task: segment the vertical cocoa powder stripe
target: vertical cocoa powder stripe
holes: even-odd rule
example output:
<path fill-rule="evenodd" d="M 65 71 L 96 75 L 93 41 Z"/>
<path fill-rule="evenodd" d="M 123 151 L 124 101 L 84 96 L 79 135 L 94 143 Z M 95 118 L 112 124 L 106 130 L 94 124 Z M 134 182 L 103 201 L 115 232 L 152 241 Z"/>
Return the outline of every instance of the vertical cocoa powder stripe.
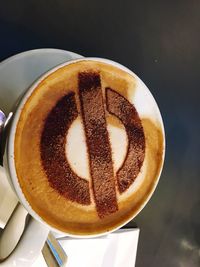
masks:
<path fill-rule="evenodd" d="M 118 93 L 110 88 L 106 88 L 106 101 L 107 109 L 109 113 L 118 117 L 124 125 L 128 136 L 128 148 L 127 152 L 126 157 L 122 166 L 117 173 L 117 179 L 119 191 L 121 193 L 128 189 L 138 175 L 142 166 L 144 160 L 145 152 L 145 138 L 143 129 L 141 121 L 137 112 L 133 104 L 132 104 L 126 99 Z"/>
<path fill-rule="evenodd" d="M 66 157 L 65 149 L 67 132 L 71 125 L 73 121 L 77 118 L 78 114 L 75 99 L 74 93 L 69 93 L 61 98 L 50 112 L 47 117 L 45 121 L 40 143 L 42 164 L 47 176 L 49 182 L 52 188 L 54 188 L 57 192 L 71 201 L 75 201 L 81 204 L 86 205 L 90 205 L 90 201 L 89 182 L 77 176 L 71 169 Z"/>
<path fill-rule="evenodd" d="M 88 150 L 90 166 L 90 170 L 95 203 L 96 203 L 96 207 L 99 217 L 102 218 L 118 210 L 118 206 L 116 196 L 116 192 L 111 153 L 111 149 L 107 130 L 101 85 L 100 79 L 100 75 L 95 72 L 81 72 L 78 77 L 79 79 L 79 94 L 81 106 L 82 115 L 86 137 L 86 139 Z"/>

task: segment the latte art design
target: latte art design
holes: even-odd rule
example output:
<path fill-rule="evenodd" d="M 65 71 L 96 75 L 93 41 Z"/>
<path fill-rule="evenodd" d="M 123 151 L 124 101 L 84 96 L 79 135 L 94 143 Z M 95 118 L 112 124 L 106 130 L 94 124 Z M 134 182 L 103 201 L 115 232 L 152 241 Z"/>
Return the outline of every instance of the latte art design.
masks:
<path fill-rule="evenodd" d="M 164 159 L 164 131 L 159 110 L 151 94 L 139 78 L 127 70 L 114 64 L 91 59 L 83 59 L 60 66 L 45 75 L 30 88 L 20 111 L 14 138 L 14 164 L 21 191 L 33 210 L 43 220 L 52 227 L 68 234 L 77 235 L 95 235 L 109 232 L 120 227 L 133 218 L 142 209 L 154 190 L 157 183 Z"/>
<path fill-rule="evenodd" d="M 80 115 L 82 120 L 87 148 L 91 181 L 90 181 L 97 213 L 100 218 L 104 218 L 110 214 L 115 213 L 118 209 L 117 193 L 122 194 L 130 187 L 140 172 L 144 160 L 145 150 L 145 137 L 141 121 L 137 112 L 133 104 L 129 102 L 126 98 L 119 93 L 115 91 L 115 88 L 105 87 L 105 94 L 103 94 L 100 75 L 98 72 L 78 72 L 78 96 L 72 91 L 61 97 L 49 113 L 45 121 L 41 137 L 40 147 L 42 164 L 51 187 L 64 197 L 72 201 L 84 205 L 91 205 L 90 187 L 89 182 L 77 175 L 72 169 L 66 155 L 65 150 L 67 139 L 67 134 L 74 120 Z M 127 152 L 121 167 L 114 173 L 112 154 L 112 148 L 107 128 L 107 123 L 106 118 L 108 113 L 118 118 L 124 126 L 127 134 L 128 140 Z M 78 110 L 76 100 L 77 96 L 80 103 L 80 113 Z"/>

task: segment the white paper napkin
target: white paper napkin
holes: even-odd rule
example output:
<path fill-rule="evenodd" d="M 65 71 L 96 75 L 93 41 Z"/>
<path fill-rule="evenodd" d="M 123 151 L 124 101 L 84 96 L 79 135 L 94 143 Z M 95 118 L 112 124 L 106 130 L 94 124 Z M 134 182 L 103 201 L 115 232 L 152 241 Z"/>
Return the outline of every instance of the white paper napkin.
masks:
<path fill-rule="evenodd" d="M 1 166 L 0 169 L 0 228 L 4 228 L 8 220 L 12 213 L 18 202 L 17 198 L 11 188 L 8 182 L 4 169 Z"/>
<path fill-rule="evenodd" d="M 139 234 L 139 230 L 137 227 L 132 229 L 121 229 L 115 232 L 104 237 L 95 238 L 91 239 L 79 239 L 63 238 L 59 241 L 61 245 L 65 251 L 68 257 L 66 267 L 130 267 L 134 267 L 135 265 L 137 249 Z M 32 267 L 46 267 L 46 264 L 42 255 L 42 253 Z"/>

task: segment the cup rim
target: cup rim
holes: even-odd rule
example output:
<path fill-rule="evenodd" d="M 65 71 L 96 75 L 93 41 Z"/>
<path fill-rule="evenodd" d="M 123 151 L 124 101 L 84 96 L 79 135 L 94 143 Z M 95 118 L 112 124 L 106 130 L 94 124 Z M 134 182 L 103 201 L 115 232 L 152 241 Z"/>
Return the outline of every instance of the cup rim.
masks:
<path fill-rule="evenodd" d="M 164 126 L 160 110 L 159 110 L 157 102 L 148 88 L 140 78 L 132 71 L 126 67 L 119 63 L 109 59 L 94 57 L 85 57 L 77 59 L 71 60 L 58 65 L 40 76 L 27 90 L 18 104 L 15 112 L 14 113 L 13 118 L 11 122 L 10 129 L 7 140 L 6 155 L 6 159 L 8 167 L 9 175 L 15 191 L 21 203 L 33 218 L 40 222 L 46 226 L 52 231 L 62 234 L 65 234 L 70 237 L 75 238 L 88 238 L 99 237 L 117 230 L 125 225 L 138 215 L 146 205 L 151 198 L 159 182 L 163 167 L 164 163 L 166 146 Z M 76 234 L 72 234 L 65 232 L 59 230 L 48 224 L 44 219 L 39 216 L 31 206 L 24 195 L 18 180 L 16 171 L 15 167 L 14 156 L 14 146 L 15 134 L 18 122 L 22 111 L 25 104 L 32 93 L 39 84 L 47 77 L 54 72 L 63 67 L 68 65 L 82 61 L 89 61 L 95 61 L 109 64 L 118 68 L 128 73 L 140 81 L 144 87 L 150 95 L 154 101 L 159 115 L 159 120 L 163 137 L 163 146 L 161 164 L 159 172 L 156 178 L 153 186 L 150 192 L 145 200 L 141 205 L 137 211 L 131 216 L 127 220 L 116 227 L 108 231 L 102 232 L 95 234 L 82 234 L 84 235 Z"/>

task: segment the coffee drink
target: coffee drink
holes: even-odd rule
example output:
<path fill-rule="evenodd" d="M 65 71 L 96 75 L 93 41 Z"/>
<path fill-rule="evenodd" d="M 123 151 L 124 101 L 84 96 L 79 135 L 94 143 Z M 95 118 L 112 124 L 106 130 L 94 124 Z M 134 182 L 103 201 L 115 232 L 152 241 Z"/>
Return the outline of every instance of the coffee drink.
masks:
<path fill-rule="evenodd" d="M 50 225 L 64 232 L 77 235 L 91 235 L 109 231 L 121 225 L 136 214 L 143 206 L 153 191 L 158 180 L 163 161 L 164 142 L 162 121 L 155 101 L 145 86 L 135 75 L 112 64 L 90 59 L 85 59 L 62 66 L 49 74 L 35 86 L 23 107 L 19 118 L 15 135 L 14 151 L 16 172 L 22 192 L 34 211 L 45 221 Z"/>

